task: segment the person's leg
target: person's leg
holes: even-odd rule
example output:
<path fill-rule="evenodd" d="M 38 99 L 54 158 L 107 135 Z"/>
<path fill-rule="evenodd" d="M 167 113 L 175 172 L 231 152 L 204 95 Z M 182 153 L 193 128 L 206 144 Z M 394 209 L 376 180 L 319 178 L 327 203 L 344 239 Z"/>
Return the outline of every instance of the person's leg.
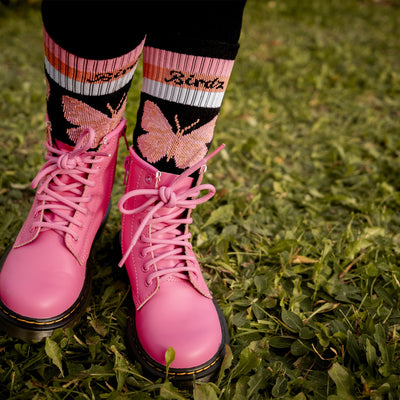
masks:
<path fill-rule="evenodd" d="M 128 176 L 126 192 L 118 204 L 123 215 L 121 236 L 123 256 L 120 265 L 125 264 L 130 277 L 135 307 L 131 309 L 128 321 L 128 345 L 147 372 L 156 376 L 166 376 L 165 351 L 172 346 L 175 351 L 175 359 L 169 370 L 169 377 L 182 384 L 190 384 L 194 378 L 211 379 L 220 367 L 228 337 L 227 326 L 221 311 L 213 300 L 204 280 L 190 241 L 188 226 L 192 221 L 190 212 L 196 205 L 209 199 L 215 191 L 213 186 L 201 182 L 217 118 L 238 48 L 244 1 L 153 2 L 158 4 L 157 15 L 152 14 L 153 22 L 145 43 L 143 58 L 144 79 L 133 142 L 127 165 Z M 200 191 L 206 194 L 199 198 Z"/>
<path fill-rule="evenodd" d="M 143 84 L 137 122 L 134 132 L 133 143 L 136 153 L 143 159 L 162 171 L 179 173 L 204 157 L 211 144 L 214 128 L 238 49 L 244 1 L 195 1 L 189 2 L 168 2 L 156 2 L 158 10 L 147 37 L 143 54 Z"/>
<path fill-rule="evenodd" d="M 135 34 L 132 14 L 128 20 L 122 8 L 110 8 L 101 2 L 81 2 L 43 1 L 42 11 L 44 28 L 45 68 L 48 85 L 47 97 L 48 119 L 47 162 L 32 183 L 38 187 L 31 210 L 13 246 L 6 257 L 1 260 L 0 283 L 0 324 L 12 334 L 29 339 L 39 339 L 50 334 L 55 328 L 64 326 L 77 319 L 84 310 L 90 287 L 90 273 L 86 266 L 94 238 L 107 215 L 114 175 L 119 140 L 126 126 L 122 116 L 125 106 L 127 93 L 138 58 L 141 52 L 144 35 L 140 28 Z"/>
<path fill-rule="evenodd" d="M 71 2 L 44 0 L 42 4 L 42 12 L 44 29 L 45 69 L 48 86 L 47 99 L 47 111 L 51 126 L 52 136 L 65 143 L 74 145 L 81 132 L 89 126 L 95 130 L 96 138 L 94 145 L 97 146 L 103 136 L 114 128 L 121 121 L 125 108 L 129 88 L 144 42 L 144 34 L 140 17 L 142 10 L 141 2 L 133 2 L 135 7 L 125 1 L 81 1 Z M 136 11 L 138 16 L 133 15 Z"/>

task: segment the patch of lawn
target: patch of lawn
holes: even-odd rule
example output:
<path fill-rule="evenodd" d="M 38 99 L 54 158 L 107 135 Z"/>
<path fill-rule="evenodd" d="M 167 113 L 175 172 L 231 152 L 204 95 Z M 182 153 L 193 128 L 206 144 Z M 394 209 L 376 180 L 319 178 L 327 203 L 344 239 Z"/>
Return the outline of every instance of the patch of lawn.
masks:
<path fill-rule="evenodd" d="M 240 399 L 398 399 L 400 395 L 400 299 L 399 162 L 400 134 L 400 4 L 396 1 L 349 0 L 345 1 L 249 0 L 246 8 L 240 50 L 216 127 L 215 144 L 226 143 L 226 149 L 211 161 L 205 178 L 219 190 L 213 200 L 199 207 L 194 214 L 193 239 L 208 282 L 227 319 L 232 340 L 218 382 L 196 385 L 192 394 L 177 390 L 167 382 L 152 382 L 143 377 L 140 366 L 128 357 L 124 339 L 128 284 L 114 269 L 118 258 L 112 243 L 119 229 L 120 217 L 116 204 L 123 191 L 123 159 L 128 151 L 121 145 L 112 213 L 103 235 L 96 244 L 93 296 L 86 315 L 75 328 L 57 332 L 43 343 L 26 343 L 4 335 L 0 337 L 0 399 L 148 399 L 153 398 Z M 0 250 L 2 254 L 13 241 L 27 214 L 33 192 L 28 186 L 43 162 L 45 131 L 45 91 L 40 14 L 37 4 L 23 3 L 0 7 L 0 211 Z M 134 125 L 141 81 L 139 65 L 128 102 L 127 117 L 131 131 Z"/>

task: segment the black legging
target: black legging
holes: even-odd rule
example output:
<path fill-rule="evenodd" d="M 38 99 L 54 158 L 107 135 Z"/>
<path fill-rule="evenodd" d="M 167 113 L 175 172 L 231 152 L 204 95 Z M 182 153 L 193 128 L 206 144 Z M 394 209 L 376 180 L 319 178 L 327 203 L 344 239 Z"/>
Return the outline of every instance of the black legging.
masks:
<path fill-rule="evenodd" d="M 137 46 L 147 34 L 146 45 L 157 45 L 172 50 L 181 50 L 186 44 L 190 49 L 190 40 L 219 42 L 237 44 L 239 39 L 242 22 L 242 15 L 246 0 L 222 1 L 72 1 L 42 0 L 42 15 L 45 28 L 54 41 L 71 53 L 84 58 L 95 59 L 107 59 L 119 56 L 128 52 Z M 173 48 L 177 37 L 179 37 L 178 49 Z M 208 50 L 206 56 L 213 56 Z M 222 56 L 216 48 L 217 56 Z"/>

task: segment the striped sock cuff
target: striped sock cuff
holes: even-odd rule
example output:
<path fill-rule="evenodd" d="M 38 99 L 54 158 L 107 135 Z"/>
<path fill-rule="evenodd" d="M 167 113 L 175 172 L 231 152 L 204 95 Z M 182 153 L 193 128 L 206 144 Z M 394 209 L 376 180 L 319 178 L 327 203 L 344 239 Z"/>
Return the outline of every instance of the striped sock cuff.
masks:
<path fill-rule="evenodd" d="M 43 28 L 44 45 L 45 51 L 45 69 L 49 76 L 59 85 L 63 88 L 77 94 L 92 96 L 99 96 L 116 92 L 131 81 L 144 45 L 144 40 L 134 49 L 128 53 L 115 58 L 104 60 L 94 60 L 77 57 L 63 49 L 56 43 L 52 39 Z"/>
<path fill-rule="evenodd" d="M 143 53 L 143 84 L 142 91 L 152 96 L 176 103 L 198 107 L 220 108 L 223 98 L 234 63 L 233 59 L 224 59 L 201 56 L 196 56 L 145 46 Z"/>

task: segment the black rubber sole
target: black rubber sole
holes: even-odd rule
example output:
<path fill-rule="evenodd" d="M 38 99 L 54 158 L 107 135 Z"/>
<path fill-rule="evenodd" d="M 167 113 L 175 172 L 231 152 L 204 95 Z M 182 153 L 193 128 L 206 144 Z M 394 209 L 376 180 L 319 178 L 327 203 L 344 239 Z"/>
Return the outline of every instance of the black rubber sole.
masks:
<path fill-rule="evenodd" d="M 90 253 L 86 269 L 86 274 L 84 284 L 80 294 L 78 298 L 72 306 L 60 315 L 46 319 L 38 319 L 30 318 L 18 314 L 9 309 L 0 299 L 0 329 L 4 331 L 11 336 L 28 341 L 39 341 L 47 337 L 51 336 L 55 329 L 70 327 L 74 326 L 80 319 L 85 312 L 88 304 L 91 292 L 91 285 L 92 279 L 91 255 Z M 111 201 L 110 201 L 106 214 L 100 226 L 93 243 L 100 235 L 106 223 L 111 207 Z M 10 248 L 0 261 L 0 271 L 4 263 L 10 250 Z"/>
<path fill-rule="evenodd" d="M 215 306 L 217 310 L 220 322 L 222 333 L 222 340 L 218 350 L 214 357 L 207 362 L 201 365 L 186 369 L 169 368 L 168 373 L 168 379 L 179 387 L 186 389 L 191 389 L 194 381 L 205 382 L 213 381 L 217 377 L 223 360 L 225 355 L 225 347 L 229 342 L 229 336 L 227 324 L 222 312 L 217 303 L 213 300 Z M 152 380 L 156 380 L 160 378 L 165 379 L 167 375 L 166 367 L 150 357 L 143 348 L 139 340 L 136 329 L 135 320 L 135 308 L 133 304 L 133 300 L 130 299 L 129 312 L 127 319 L 127 339 L 128 349 L 132 357 L 138 361 L 142 366 L 145 376 Z"/>

